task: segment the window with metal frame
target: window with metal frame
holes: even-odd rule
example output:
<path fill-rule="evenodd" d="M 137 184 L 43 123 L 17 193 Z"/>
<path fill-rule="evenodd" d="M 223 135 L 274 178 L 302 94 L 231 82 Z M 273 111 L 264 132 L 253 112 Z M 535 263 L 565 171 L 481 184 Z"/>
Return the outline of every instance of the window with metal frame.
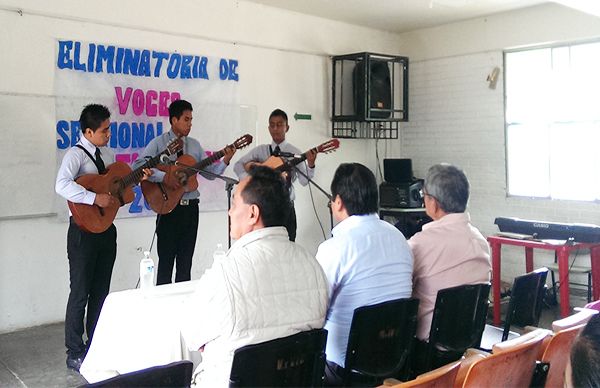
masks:
<path fill-rule="evenodd" d="M 508 195 L 569 200 L 600 201 L 600 41 L 573 44 L 549 46 L 509 51 L 504 53 L 505 77 L 505 110 L 507 183 Z"/>

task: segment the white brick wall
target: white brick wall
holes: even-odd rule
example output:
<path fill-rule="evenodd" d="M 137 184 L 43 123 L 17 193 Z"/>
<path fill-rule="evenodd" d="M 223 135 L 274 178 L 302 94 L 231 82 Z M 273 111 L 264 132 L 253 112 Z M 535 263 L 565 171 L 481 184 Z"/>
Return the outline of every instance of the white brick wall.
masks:
<path fill-rule="evenodd" d="M 417 177 L 423 177 L 430 165 L 441 162 L 456 164 L 464 169 L 471 183 L 471 196 L 469 208 L 473 224 L 486 236 L 497 232 L 497 228 L 493 223 L 496 216 L 508 216 L 562 222 L 579 222 L 600 224 L 600 206 L 596 203 L 506 197 L 506 184 L 503 79 L 501 74 L 495 90 L 489 88 L 486 78 L 495 66 L 502 68 L 502 51 L 489 52 L 410 62 L 409 122 L 402 126 L 399 141 L 400 156 L 412 158 L 414 172 Z M 503 248 L 502 279 L 509 281 L 515 276 L 525 271 L 523 249 Z M 554 257 L 537 250 L 534 255 L 536 267 L 553 260 Z M 576 264 L 589 265 L 589 256 L 585 253 L 580 253 Z M 583 283 L 587 279 L 576 279 Z"/>

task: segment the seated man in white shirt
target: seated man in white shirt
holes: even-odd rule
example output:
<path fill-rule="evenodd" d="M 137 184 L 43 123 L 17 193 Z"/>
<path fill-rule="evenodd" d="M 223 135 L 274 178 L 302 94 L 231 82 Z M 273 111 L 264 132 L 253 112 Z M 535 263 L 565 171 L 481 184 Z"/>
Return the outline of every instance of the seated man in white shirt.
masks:
<path fill-rule="evenodd" d="M 254 167 L 237 187 L 229 214 L 231 218 L 231 237 L 237 240 L 227 253 L 226 258 L 214 262 L 199 281 L 199 285 L 189 304 L 190 318 L 183 324 L 183 337 L 190 350 L 202 350 L 202 361 L 194 373 L 194 383 L 198 386 L 228 386 L 234 350 L 244 346 L 291 335 L 299 332 L 323 327 L 327 304 L 327 280 L 315 258 L 304 248 L 290 241 L 285 225 L 290 210 L 290 198 L 284 182 L 278 173 L 266 167 Z"/>
<path fill-rule="evenodd" d="M 433 221 L 424 225 L 422 231 L 414 235 L 408 242 L 412 250 L 414 261 L 413 286 L 413 297 L 420 299 L 417 326 L 417 338 L 427 342 L 438 290 L 466 284 L 473 284 L 489 282 L 491 270 L 489 248 L 487 241 L 477 229 L 470 224 L 470 215 L 465 211 L 469 197 L 469 182 L 463 171 L 456 167 L 448 164 L 439 164 L 430 167 L 424 182 L 423 194 L 426 213 Z"/>
<path fill-rule="evenodd" d="M 336 171 L 331 185 L 332 199 L 331 207 L 335 220 L 339 222 L 332 231 L 333 237 L 320 245 L 317 254 L 317 259 L 323 268 L 328 280 L 330 300 L 325 327 L 328 330 L 326 380 L 327 385 L 341 385 L 349 332 L 354 310 L 359 307 L 402 298 L 410 298 L 412 290 L 412 258 L 410 249 L 402 233 L 390 224 L 379 219 L 378 214 L 378 193 L 375 177 L 369 169 L 358 163 L 341 164 Z"/>

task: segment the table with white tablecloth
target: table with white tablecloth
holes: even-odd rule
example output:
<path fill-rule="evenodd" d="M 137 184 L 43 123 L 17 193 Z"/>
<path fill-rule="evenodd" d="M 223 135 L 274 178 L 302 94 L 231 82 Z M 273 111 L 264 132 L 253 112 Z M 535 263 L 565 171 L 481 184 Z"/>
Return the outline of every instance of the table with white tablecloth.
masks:
<path fill-rule="evenodd" d="M 192 355 L 188 352 L 181 335 L 181 324 L 186 313 L 184 304 L 192 294 L 198 281 L 188 281 L 174 284 L 157 286 L 147 290 L 134 289 L 109 294 L 104 303 L 94 334 L 93 340 L 80 370 L 81 375 L 90 383 L 100 381 L 121 374 L 182 360 L 192 360 Z"/>

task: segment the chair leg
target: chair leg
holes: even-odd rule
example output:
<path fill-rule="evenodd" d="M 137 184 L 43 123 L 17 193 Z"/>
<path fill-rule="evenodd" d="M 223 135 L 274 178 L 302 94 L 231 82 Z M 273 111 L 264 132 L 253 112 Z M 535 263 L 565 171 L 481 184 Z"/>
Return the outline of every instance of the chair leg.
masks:
<path fill-rule="evenodd" d="M 553 270 L 550 270 L 552 284 L 553 294 L 553 298 L 554 298 L 553 302 L 555 306 L 558 304 L 557 295 L 557 290 L 555 278 L 555 275 Z"/>
<path fill-rule="evenodd" d="M 592 276 L 591 272 L 592 271 L 588 272 L 588 276 L 587 293 L 587 300 L 589 304 L 592 300 Z"/>

